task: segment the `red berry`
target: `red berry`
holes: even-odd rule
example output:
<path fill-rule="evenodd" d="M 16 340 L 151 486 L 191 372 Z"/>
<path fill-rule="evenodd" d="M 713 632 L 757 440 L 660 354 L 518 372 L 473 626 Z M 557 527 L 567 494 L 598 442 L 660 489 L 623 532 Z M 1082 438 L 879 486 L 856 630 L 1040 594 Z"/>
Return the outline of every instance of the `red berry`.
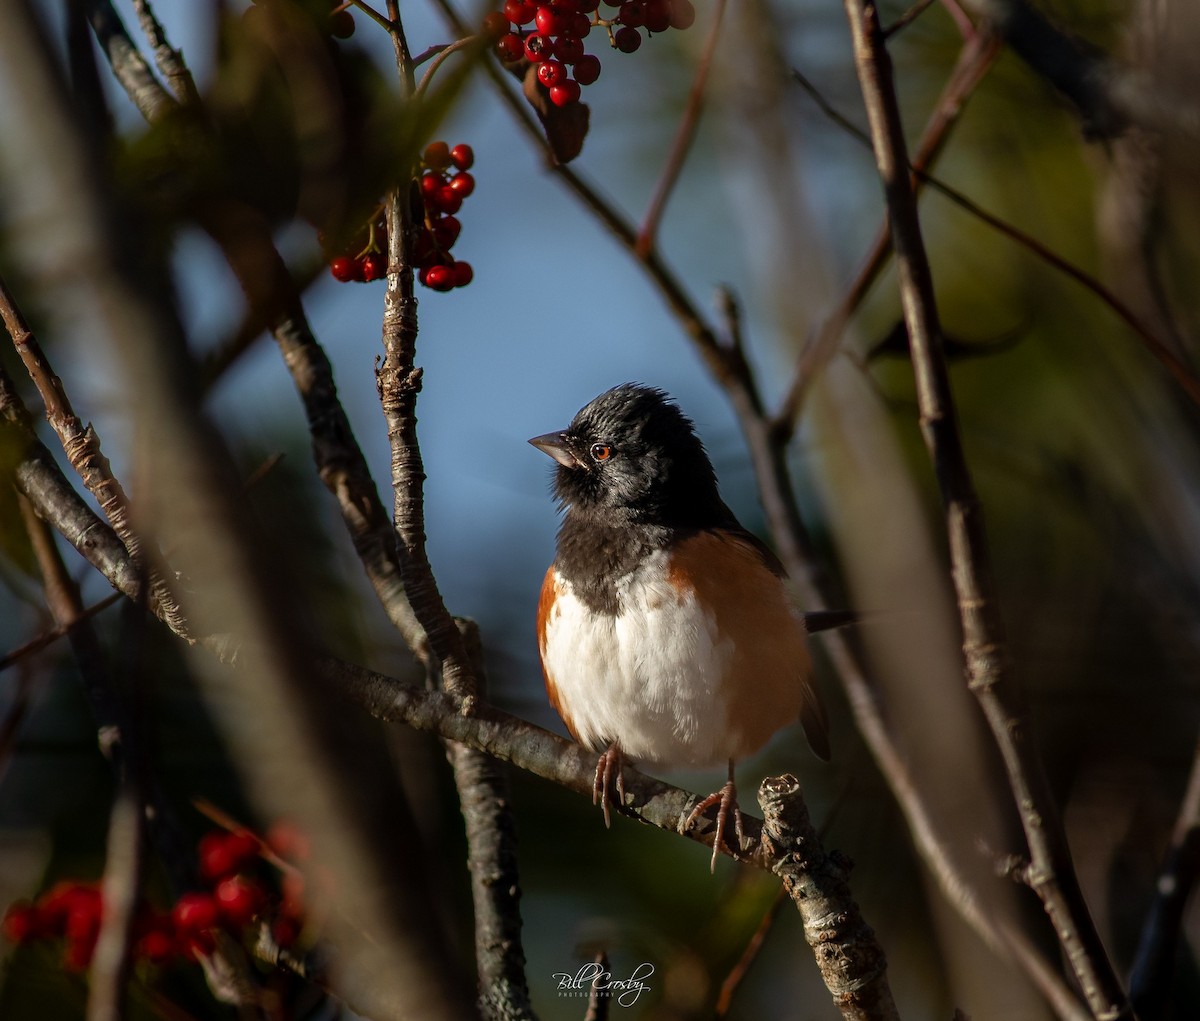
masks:
<path fill-rule="evenodd" d="M 643 26 L 646 20 L 646 9 L 642 0 L 629 0 L 621 6 L 618 16 L 622 24 L 635 28 Z"/>
<path fill-rule="evenodd" d="M 346 39 L 353 35 L 355 30 L 355 21 L 350 9 L 344 9 L 331 14 L 329 25 L 329 31 L 335 38 Z"/>
<path fill-rule="evenodd" d="M 540 64 L 537 69 L 537 76 L 539 81 L 548 88 L 559 85 L 567 79 L 567 70 L 564 64 L 557 60 L 551 59 Z"/>
<path fill-rule="evenodd" d="M 0 931 L 6 939 L 13 943 L 18 944 L 30 939 L 39 933 L 38 911 L 32 904 L 26 901 L 18 901 L 9 906 L 4 915 L 3 920 L 0 924 Z"/>
<path fill-rule="evenodd" d="M 592 25 L 589 18 L 584 14 L 577 12 L 573 12 L 563 18 L 562 36 L 581 40 L 590 33 Z"/>
<path fill-rule="evenodd" d="M 432 223 L 432 240 L 441 251 L 449 250 L 458 238 L 461 231 L 461 223 L 456 217 L 448 215 L 440 218 Z"/>
<path fill-rule="evenodd" d="M 175 941 L 168 932 L 158 929 L 154 929 L 147 932 L 140 937 L 134 947 L 134 955 L 158 964 L 173 956 L 177 948 Z"/>
<path fill-rule="evenodd" d="M 670 0 L 646 0 L 645 7 L 645 26 L 650 33 L 663 33 L 670 28 L 671 18 Z"/>
<path fill-rule="evenodd" d="M 345 256 L 339 256 L 330 261 L 330 270 L 334 278 L 342 282 L 347 282 L 353 280 L 355 276 L 355 262 L 352 258 Z"/>
<path fill-rule="evenodd" d="M 578 8 L 581 13 L 586 14 L 592 14 L 599 8 L 599 0 L 579 0 Z"/>
<path fill-rule="evenodd" d="M 637 29 L 626 25 L 618 29 L 613 36 L 613 44 L 620 51 L 626 53 L 633 53 L 641 46 L 641 37 Z"/>
<path fill-rule="evenodd" d="M 474 192 L 475 184 L 475 179 L 470 173 L 463 171 L 455 175 L 450 181 L 448 187 L 464 199 Z M 542 69 L 556 62 L 549 61 L 539 66 L 539 77 Z M 566 74 L 565 67 L 559 63 L 558 67 L 563 67 L 563 74 Z"/>
<path fill-rule="evenodd" d="M 232 832 L 214 831 L 205 835 L 198 844 L 198 858 L 200 873 L 206 879 L 215 880 L 238 871 L 258 855 L 258 840 L 248 831 Z"/>
<path fill-rule="evenodd" d="M 460 171 L 464 171 L 469 170 L 474 163 L 474 154 L 471 146 L 465 143 L 461 143 L 454 146 L 451 150 L 450 154 L 453 165 Z"/>
<path fill-rule="evenodd" d="M 538 33 L 545 36 L 555 36 L 562 32 L 565 19 L 560 13 L 549 6 L 539 6 L 536 12 L 534 22 Z"/>
<path fill-rule="evenodd" d="M 452 267 L 454 287 L 464 287 L 471 283 L 474 275 L 472 266 L 468 263 L 464 261 L 456 261 Z"/>
<path fill-rule="evenodd" d="M 581 85 L 590 85 L 598 79 L 601 69 L 601 62 L 595 55 L 587 54 L 575 62 L 573 71 L 575 80 Z"/>
<path fill-rule="evenodd" d="M 456 214 L 461 207 L 463 199 L 461 194 L 448 185 L 439 191 L 433 204 L 438 211 L 448 214 Z"/>
<path fill-rule="evenodd" d="M 244 876 L 233 876 L 221 881 L 215 889 L 215 900 L 220 914 L 232 925 L 239 928 L 246 926 L 260 910 L 265 900 L 265 893 L 259 883 Z"/>
<path fill-rule="evenodd" d="M 368 282 L 386 277 L 387 268 L 387 259 L 380 253 L 372 252 L 363 257 L 361 261 L 362 267 L 362 281 Z"/>
<path fill-rule="evenodd" d="M 553 86 L 549 91 L 550 99 L 556 106 L 563 107 L 579 100 L 581 92 L 578 82 L 567 78 L 563 83 Z"/>
<path fill-rule="evenodd" d="M 525 43 L 519 35 L 510 33 L 501 37 L 496 44 L 496 51 L 498 56 L 502 61 L 511 62 L 521 59 L 525 52 Z"/>
<path fill-rule="evenodd" d="M 482 23 L 481 30 L 484 35 L 497 40 L 509 31 L 509 19 L 502 13 L 494 11 L 484 16 Z"/>
<path fill-rule="evenodd" d="M 219 912 L 215 899 L 207 893 L 192 892 L 182 894 L 172 909 L 171 916 L 176 932 L 182 936 L 196 935 L 212 928 L 217 924 Z"/>
<path fill-rule="evenodd" d="M 553 42 L 549 37 L 534 32 L 524 38 L 524 56 L 532 63 L 538 63 L 553 56 Z"/>
<path fill-rule="evenodd" d="M 439 171 L 447 168 L 451 162 L 449 145 L 443 141 L 434 141 L 427 146 L 423 154 L 424 163 L 433 170 Z"/>
<path fill-rule="evenodd" d="M 422 175 L 420 179 L 420 186 L 422 194 L 427 200 L 431 197 L 436 195 L 446 183 L 446 179 L 444 175 L 430 171 Z"/>
<path fill-rule="evenodd" d="M 557 58 L 565 64 L 574 64 L 584 56 L 584 45 L 581 39 L 569 36 L 560 36 L 555 42 L 555 53 Z"/>
<path fill-rule="evenodd" d="M 696 17 L 696 11 L 692 0 L 671 0 L 671 6 L 670 23 L 671 27 L 680 30 L 685 30 L 694 24 Z"/>
<path fill-rule="evenodd" d="M 528 0 L 505 0 L 503 12 L 508 21 L 515 25 L 524 25 L 533 21 L 536 11 L 536 5 Z"/>
<path fill-rule="evenodd" d="M 453 270 L 446 266 L 434 266 L 425 271 L 426 278 L 424 282 L 427 286 L 436 291 L 447 291 L 453 288 L 454 284 Z"/>

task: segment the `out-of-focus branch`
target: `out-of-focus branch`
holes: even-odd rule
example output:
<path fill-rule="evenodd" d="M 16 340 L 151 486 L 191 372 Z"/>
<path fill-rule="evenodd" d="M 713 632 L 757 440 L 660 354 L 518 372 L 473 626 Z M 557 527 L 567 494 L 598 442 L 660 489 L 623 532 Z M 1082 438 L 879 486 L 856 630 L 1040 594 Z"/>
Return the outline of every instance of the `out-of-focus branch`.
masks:
<path fill-rule="evenodd" d="M 952 575 L 960 609 L 968 686 L 977 697 L 1000 750 L 1025 833 L 1031 858 L 1027 881 L 1041 899 L 1089 1005 L 1097 1018 L 1131 1018 L 1133 1011 L 1096 930 L 1080 890 L 1053 796 L 1030 731 L 1028 711 L 1013 679 L 994 586 L 981 510 L 964 452 L 941 341 L 932 277 L 922 239 L 889 57 L 874 6 L 862 0 L 844 0 L 854 46 L 855 62 L 870 124 L 873 145 L 891 221 L 902 303 L 909 334 L 922 428 L 944 502 Z"/>
<path fill-rule="evenodd" d="M 1129 327 L 1151 354 L 1160 361 L 1193 402 L 1200 405 L 1200 381 L 1192 371 L 1154 331 L 1142 320 L 1140 316 L 1103 283 L 1031 235 L 983 208 L 962 192 L 910 163 L 908 168 L 916 178 L 973 216 L 1025 248 L 1043 262 L 1074 280 L 1098 298 Z M 866 147 L 872 145 L 869 137 L 846 117 L 834 109 L 803 75 L 793 71 L 794 78 L 814 99 L 826 115 Z"/>
<path fill-rule="evenodd" d="M 835 351 L 848 324 L 887 263 L 892 251 L 889 224 L 885 216 L 850 285 L 800 354 L 789 386 L 772 421 L 777 442 L 787 442 L 794 432 L 808 390 Z M 945 147 L 967 101 L 993 65 L 999 52 L 999 39 L 985 22 L 964 43 L 952 72 L 923 131 L 911 161 L 915 170 L 928 171 Z M 918 193 L 923 182 L 918 176 L 913 184 Z"/>
<path fill-rule="evenodd" d="M 343 946 L 341 980 L 366 1012 L 450 1019 L 466 1015 L 460 992 L 428 934 L 416 937 L 417 901 L 380 897 L 384 863 L 373 842 L 364 840 L 351 795 L 342 787 L 346 763 L 332 759 L 321 725 L 328 720 L 326 698 L 306 656 L 306 637 L 294 625 L 286 590 L 271 585 L 275 578 L 241 513 L 236 477 L 220 439 L 199 410 L 193 372 L 175 312 L 165 301 L 170 286 L 154 279 L 161 266 L 135 245 L 140 236 L 121 229 L 114 194 L 105 190 L 104 158 L 86 148 L 64 99 L 55 64 L 26 6 L 18 0 L 0 0 L 0 86 L 23 99 L 5 109 L 6 125 L 15 140 L 0 161 L 3 200 L 18 209 L 36 208 L 39 196 L 55 195 L 54 224 L 41 264 L 69 266 L 69 274 L 33 276 L 49 303 L 65 304 L 66 293 L 90 308 L 90 336 L 113 353 L 114 375 L 126 389 L 135 435 L 154 439 L 144 445 L 148 532 L 168 545 L 179 539 L 178 563 L 195 566 L 214 580 L 208 603 L 189 596 L 185 606 L 200 632 L 216 631 L 222 616 L 235 621 L 246 637 L 240 656 L 249 668 L 242 684 L 216 691 L 228 678 L 201 658 L 194 660 L 203 688 L 219 716 L 233 758 L 243 773 L 248 796 L 268 815 L 291 815 L 313 832 L 317 854 L 337 876 L 341 912 L 330 918 L 331 936 Z M 27 236 L 17 247 L 17 257 L 29 255 Z"/>
<path fill-rule="evenodd" d="M 660 223 L 670 196 L 681 171 L 695 135 L 704 104 L 704 97 L 713 56 L 719 39 L 727 0 L 716 0 L 712 13 L 712 21 L 704 47 L 698 62 L 685 107 L 681 116 L 667 161 L 656 187 L 638 235 L 635 250 L 640 257 L 644 257 L 655 247 Z"/>
<path fill-rule="evenodd" d="M 763 839 L 768 855 L 776 860 L 771 870 L 781 877 L 800 914 L 805 935 L 827 988 L 845 1021 L 900 1021 L 887 979 L 885 954 L 853 899 L 847 882 L 851 864 L 843 855 L 826 853 L 810 818 L 798 780 L 792 775 L 766 778 L 760 786 L 758 798 L 764 814 Z"/>
<path fill-rule="evenodd" d="M 1154 1021 L 1162 1017 L 1169 1000 L 1171 978 L 1180 941 L 1185 909 L 1200 872 L 1200 744 L 1198 744 L 1168 852 L 1155 887 L 1155 897 L 1144 924 L 1129 980 L 1131 999 L 1138 1014 L 1146 1021 Z"/>
<path fill-rule="evenodd" d="M 145 572 L 153 595 L 178 635 L 188 631 L 186 619 L 160 572 L 149 564 L 140 538 L 133 526 L 128 498 L 119 480 L 113 475 L 109 461 L 102 452 L 100 439 L 93 428 L 84 426 L 76 414 L 58 376 L 29 327 L 5 281 L 0 277 L 0 315 L 14 345 L 42 398 L 48 421 L 59 438 L 68 461 L 97 501 L 101 509 L 128 551 L 136 567 Z"/>

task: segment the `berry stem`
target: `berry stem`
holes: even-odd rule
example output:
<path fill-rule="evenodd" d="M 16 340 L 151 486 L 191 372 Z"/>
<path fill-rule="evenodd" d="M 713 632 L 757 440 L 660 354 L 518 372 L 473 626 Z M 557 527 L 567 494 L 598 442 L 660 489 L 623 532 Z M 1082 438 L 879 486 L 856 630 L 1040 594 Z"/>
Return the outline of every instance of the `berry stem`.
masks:
<path fill-rule="evenodd" d="M 481 50 L 489 46 L 490 40 L 480 33 L 466 36 L 448 44 L 443 45 L 433 57 L 432 61 L 414 91 L 413 98 L 418 99 L 425 95 L 436 72 L 451 55 L 472 48 Z M 418 65 L 429 55 L 430 51 L 425 53 L 411 62 L 414 67 Z"/>
<path fill-rule="evenodd" d="M 398 24 L 391 21 L 368 4 L 363 0 L 349 0 L 339 10 L 352 6 L 361 11 L 378 24 L 387 32 L 394 35 L 398 28 Z"/>

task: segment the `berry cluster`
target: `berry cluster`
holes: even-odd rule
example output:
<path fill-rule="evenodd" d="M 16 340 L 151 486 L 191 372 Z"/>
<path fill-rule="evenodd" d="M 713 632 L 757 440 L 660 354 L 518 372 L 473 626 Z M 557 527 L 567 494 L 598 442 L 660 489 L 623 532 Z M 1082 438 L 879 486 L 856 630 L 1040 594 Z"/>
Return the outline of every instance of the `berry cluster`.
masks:
<path fill-rule="evenodd" d="M 264 842 L 247 830 L 208 832 L 197 846 L 199 872 L 207 888 L 183 893 L 168 912 L 159 910 L 144 902 L 138 907 L 133 924 L 133 959 L 158 964 L 212 952 L 219 929 L 239 937 L 258 921 L 270 921 L 273 938 L 282 946 L 296 941 L 303 922 L 303 881 L 299 872 L 289 866 L 283 871 L 278 893 L 264 878 L 261 861 L 264 851 L 278 859 L 304 860 L 308 848 L 301 834 L 288 824 L 274 826 Z M 9 907 L 0 926 L 4 937 L 17 944 L 65 937 L 64 966 L 79 972 L 90 966 L 104 913 L 103 895 L 97 883 L 64 880 L 54 885 L 34 902 L 18 901 Z"/>
<path fill-rule="evenodd" d="M 446 291 L 469 284 L 474 276 L 471 264 L 454 258 L 450 253 L 461 232 L 461 223 L 455 215 L 475 187 L 475 179 L 469 171 L 474 162 L 474 153 L 470 145 L 459 143 L 452 148 L 443 140 L 428 144 L 422 155 L 419 184 L 422 206 L 422 222 L 418 225 L 412 254 L 420 283 L 434 290 Z M 331 274 L 339 281 L 369 282 L 384 277 L 387 271 L 387 227 L 381 206 L 366 225 L 331 252 L 329 240 L 322 234 L 319 238 L 329 262 Z"/>
<path fill-rule="evenodd" d="M 446 291 L 469 284 L 473 278 L 473 268 L 469 263 L 455 259 L 449 254 L 461 231 L 461 224 L 456 216 L 464 200 L 474 192 L 475 179 L 469 171 L 474 162 L 474 153 L 470 145 L 459 143 L 452 148 L 443 140 L 428 144 L 422 155 L 422 172 L 418 182 L 424 210 L 424 223 L 418 227 L 413 253 L 413 261 L 418 270 L 418 281 L 433 290 Z"/>
<path fill-rule="evenodd" d="M 596 82 L 601 70 L 599 57 L 585 52 L 584 40 L 595 27 L 605 29 L 611 46 L 627 54 L 636 51 L 642 43 L 641 29 L 648 34 L 662 33 L 670 28 L 686 29 L 694 23 L 696 13 L 692 0 L 603 0 L 605 6 L 618 9 L 610 18 L 600 16 L 600 0 L 506 0 L 502 10 L 488 14 L 484 20 L 483 31 L 496 39 L 495 48 L 499 58 L 509 63 L 524 59 L 535 65 L 538 80 L 548 91 L 551 102 L 561 107 L 580 100 L 581 87 Z"/>

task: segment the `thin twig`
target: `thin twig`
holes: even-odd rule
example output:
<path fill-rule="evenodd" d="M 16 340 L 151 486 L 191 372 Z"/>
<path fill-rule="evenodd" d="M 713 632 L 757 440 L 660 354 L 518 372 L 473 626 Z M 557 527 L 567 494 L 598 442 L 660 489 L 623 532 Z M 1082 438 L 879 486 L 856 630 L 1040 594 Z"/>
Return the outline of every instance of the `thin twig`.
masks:
<path fill-rule="evenodd" d="M 477 34 L 461 38 L 449 44 L 439 47 L 430 65 L 415 88 L 413 96 L 414 100 L 418 99 L 426 94 L 438 70 L 449 57 L 456 53 L 471 49 L 481 51 L 487 44 L 486 37 Z M 412 62 L 414 68 L 420 64 L 420 58 L 416 58 Z"/>
<path fill-rule="evenodd" d="M 676 183 L 694 139 L 704 105 L 705 93 L 712 61 L 721 33 L 722 23 L 726 7 L 726 0 L 716 0 L 713 7 L 712 23 L 697 65 L 686 103 L 679 122 L 670 152 L 638 234 L 635 246 L 636 253 L 643 258 L 655 247 L 660 223 L 667 203 Z"/>
<path fill-rule="evenodd" d="M 898 33 L 922 15 L 936 0 L 918 0 L 884 30 L 885 37 L 889 38 Z"/>
<path fill-rule="evenodd" d="M 890 228 L 885 214 L 870 247 L 852 281 L 835 307 L 827 316 L 799 356 L 790 383 L 772 422 L 777 442 L 785 442 L 791 438 L 809 388 L 836 350 L 847 325 L 883 269 L 892 252 Z M 985 23 L 966 40 L 945 86 L 923 131 L 912 160 L 914 168 L 926 171 L 942 152 L 967 100 L 988 73 L 1000 51 L 1000 39 Z M 918 192 L 922 182 L 918 177 L 916 184 Z"/>
<path fill-rule="evenodd" d="M 766 938 L 773 927 L 780 909 L 787 899 L 787 889 L 781 885 L 739 958 L 722 983 L 714 1009 L 714 1017 L 719 1021 L 727 1016 L 733 997 L 765 944 Z"/>
<path fill-rule="evenodd" d="M 1043 764 L 1031 739 L 1028 712 L 1013 680 L 994 586 L 981 510 L 958 430 L 955 405 L 944 360 L 932 280 L 921 234 L 889 59 L 874 7 L 863 0 L 844 0 L 854 46 L 856 66 L 869 119 L 874 150 L 890 214 L 902 302 L 908 327 L 923 433 L 943 496 L 953 578 L 962 621 L 967 684 L 979 701 L 1000 750 L 1030 850 L 1032 887 L 1041 899 L 1089 1005 L 1097 1018 L 1129 1018 L 1134 1015 L 1083 899 Z"/>
<path fill-rule="evenodd" d="M 100 439 L 92 427 L 85 427 L 75 412 L 60 380 L 27 323 L 5 281 L 0 277 L 0 315 L 13 343 L 41 397 L 46 410 L 47 419 L 59 438 L 68 461 L 91 493 L 128 550 L 135 565 L 147 572 L 153 599 L 162 605 L 174 631 L 181 634 L 187 630 L 186 618 L 160 572 L 151 567 L 143 550 L 142 539 L 132 527 L 130 501 L 102 451 Z"/>
<path fill-rule="evenodd" d="M 593 982 L 589 994 L 587 1007 L 583 1021 L 608 1021 L 611 998 L 600 987 L 598 983 Z M 605 974 L 609 968 L 609 959 L 606 951 L 602 950 L 597 953 L 594 962 L 595 967 L 599 974 Z"/>
<path fill-rule="evenodd" d="M 133 0 L 133 5 L 143 32 L 151 45 L 159 72 L 166 79 L 179 103 L 187 107 L 198 103 L 200 97 L 194 80 L 180 53 L 169 45 L 162 27 L 155 15 L 149 0 Z"/>
<path fill-rule="evenodd" d="M 391 473 L 394 496 L 394 520 L 405 592 L 441 669 L 443 687 L 469 709 L 474 697 L 474 681 L 463 639 L 442 598 L 427 555 L 423 498 L 424 467 L 416 432 L 416 399 L 421 386 L 421 370 L 415 366 L 417 330 L 417 307 L 409 249 L 412 224 L 408 185 L 411 175 L 401 175 L 402 185 L 391 193 L 386 203 L 388 227 L 388 266 L 382 330 L 384 357 L 375 375 L 391 448 Z M 399 14 L 398 0 L 388 0 L 388 12 L 395 29 L 392 35 L 403 99 L 412 98 L 415 87 L 412 63 Z"/>
<path fill-rule="evenodd" d="M 390 34 L 394 34 L 394 23 L 376 10 L 363 0 L 351 0 L 352 5 L 357 9 L 361 11 L 377 23 L 381 27 Z"/>
<path fill-rule="evenodd" d="M 960 191 L 909 163 L 909 170 L 922 182 L 989 226 L 1021 245 L 1047 264 L 1076 281 L 1097 297 L 1128 326 L 1155 358 L 1160 361 L 1193 402 L 1200 405 L 1200 381 L 1185 363 L 1142 321 L 1140 317 L 1107 286 L 1029 234 L 986 210 Z M 792 76 L 812 97 L 822 111 L 849 134 L 868 147 L 871 143 L 870 138 L 847 118 L 831 106 L 811 82 L 796 70 Z"/>
<path fill-rule="evenodd" d="M 46 648 L 67 634 L 80 622 L 98 614 L 123 598 L 122 592 L 115 592 L 85 609 L 72 621 L 46 629 L 21 645 L 0 656 L 0 671 L 4 671 Z"/>

